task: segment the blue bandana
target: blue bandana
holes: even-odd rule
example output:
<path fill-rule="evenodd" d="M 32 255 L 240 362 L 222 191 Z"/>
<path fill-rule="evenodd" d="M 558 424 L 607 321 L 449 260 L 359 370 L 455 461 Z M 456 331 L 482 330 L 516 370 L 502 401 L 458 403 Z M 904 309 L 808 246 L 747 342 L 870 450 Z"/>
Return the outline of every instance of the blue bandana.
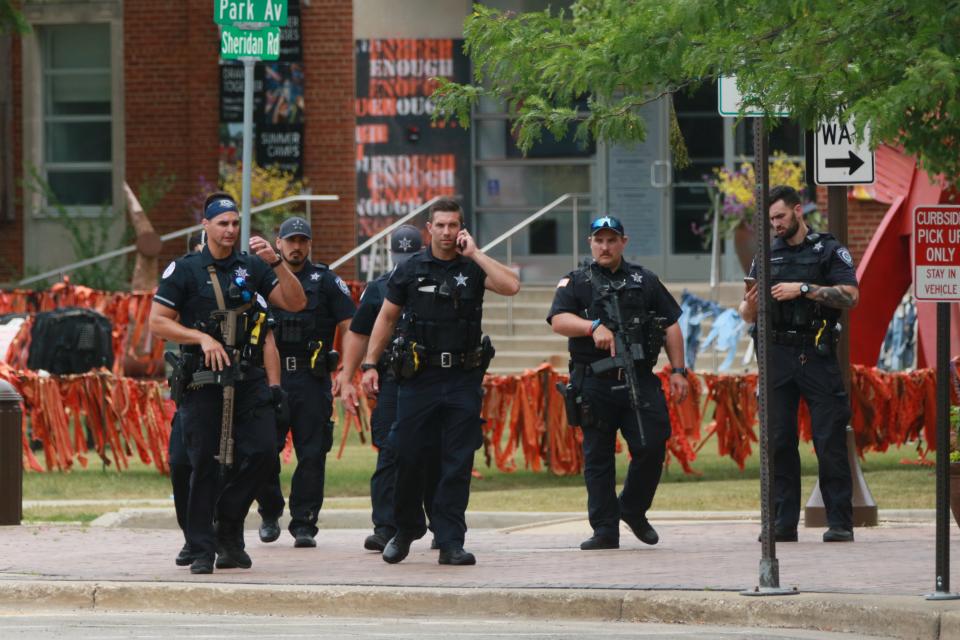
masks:
<path fill-rule="evenodd" d="M 211 220 L 222 213 L 229 212 L 237 212 L 238 210 L 236 203 L 230 199 L 226 198 L 215 200 L 206 207 L 204 214 L 204 219 Z"/>

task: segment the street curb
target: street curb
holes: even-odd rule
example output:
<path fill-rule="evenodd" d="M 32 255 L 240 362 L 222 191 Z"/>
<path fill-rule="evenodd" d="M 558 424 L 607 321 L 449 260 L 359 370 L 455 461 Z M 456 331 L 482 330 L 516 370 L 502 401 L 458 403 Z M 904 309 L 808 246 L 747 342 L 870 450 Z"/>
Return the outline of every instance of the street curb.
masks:
<path fill-rule="evenodd" d="M 527 589 L 250 585 L 215 583 L 175 583 L 0 580 L 0 612 L 79 609 L 109 612 L 130 611 L 183 613 L 352 617 L 440 617 L 556 619 L 685 624 L 728 625 L 856 633 L 910 640 L 943 640 L 960 637 L 960 602 L 929 602 L 917 597 L 811 593 L 774 597 L 744 597 L 732 592 L 686 591 L 640 591 L 589 589 Z"/>

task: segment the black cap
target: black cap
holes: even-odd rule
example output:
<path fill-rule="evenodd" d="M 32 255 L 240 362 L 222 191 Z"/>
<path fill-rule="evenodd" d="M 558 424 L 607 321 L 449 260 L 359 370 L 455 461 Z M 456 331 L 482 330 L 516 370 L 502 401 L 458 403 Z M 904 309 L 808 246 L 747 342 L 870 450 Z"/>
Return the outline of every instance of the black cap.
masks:
<path fill-rule="evenodd" d="M 422 248 L 422 239 L 421 232 L 415 227 L 411 225 L 403 225 L 395 229 L 391 237 L 391 251 L 393 260 L 395 263 L 404 261 Z"/>
<path fill-rule="evenodd" d="M 295 216 L 287 219 L 280 225 L 279 234 L 280 239 L 285 239 L 297 235 L 302 235 L 309 239 L 313 238 L 309 223 L 302 217 Z"/>

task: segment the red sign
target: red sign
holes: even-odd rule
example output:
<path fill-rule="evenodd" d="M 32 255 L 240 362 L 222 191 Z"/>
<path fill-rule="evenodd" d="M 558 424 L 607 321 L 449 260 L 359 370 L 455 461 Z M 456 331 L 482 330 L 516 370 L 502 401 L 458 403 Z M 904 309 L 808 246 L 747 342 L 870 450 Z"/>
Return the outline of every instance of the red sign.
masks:
<path fill-rule="evenodd" d="M 914 211 L 913 228 L 914 295 L 917 300 L 950 302 L 960 300 L 960 206 L 952 205 L 928 205 L 917 207 Z"/>

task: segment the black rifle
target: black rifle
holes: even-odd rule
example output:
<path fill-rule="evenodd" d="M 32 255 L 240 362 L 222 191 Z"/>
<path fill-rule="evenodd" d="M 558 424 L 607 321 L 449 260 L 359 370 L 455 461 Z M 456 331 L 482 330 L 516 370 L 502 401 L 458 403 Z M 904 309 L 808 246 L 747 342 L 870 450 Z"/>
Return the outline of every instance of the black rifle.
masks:
<path fill-rule="evenodd" d="M 212 379 L 208 382 L 199 374 L 194 375 L 193 384 L 213 383 L 223 386 L 222 414 L 219 451 L 216 458 L 223 467 L 229 469 L 233 464 L 235 451 L 233 430 L 234 426 L 234 416 L 235 386 L 240 368 L 240 353 L 237 347 L 238 320 L 244 309 L 214 310 L 211 315 L 211 319 L 218 322 L 225 350 L 229 359 L 229 365 L 221 371 L 201 372 L 211 374 Z"/>
<path fill-rule="evenodd" d="M 595 375 L 619 368 L 623 371 L 624 384 L 611 389 L 616 390 L 627 388 L 631 406 L 638 424 L 641 448 L 646 446 L 646 439 L 640 409 L 644 405 L 639 396 L 639 378 L 636 368 L 636 362 L 645 360 L 644 346 L 636 338 L 642 325 L 641 318 L 633 318 L 625 323 L 620 307 L 619 294 L 625 287 L 626 281 L 609 282 L 599 287 L 600 300 L 609 320 L 614 326 L 610 328 L 614 335 L 614 351 L 616 355 L 591 363 L 590 368 Z"/>

